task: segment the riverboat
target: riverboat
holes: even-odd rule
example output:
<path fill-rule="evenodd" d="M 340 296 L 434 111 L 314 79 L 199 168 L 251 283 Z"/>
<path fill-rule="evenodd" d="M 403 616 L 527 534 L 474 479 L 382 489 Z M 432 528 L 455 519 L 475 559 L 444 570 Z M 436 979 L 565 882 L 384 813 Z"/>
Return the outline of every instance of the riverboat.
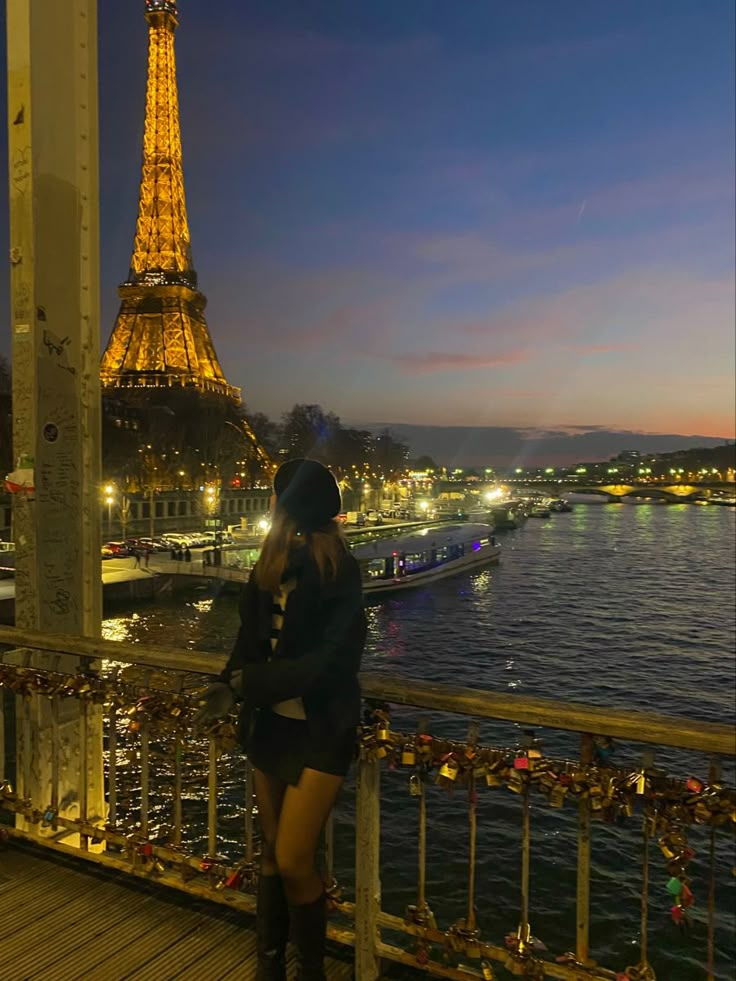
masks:
<path fill-rule="evenodd" d="M 478 523 L 459 523 L 435 527 L 428 527 L 389 539 L 357 546 L 351 550 L 361 568 L 364 592 L 371 595 L 378 593 L 401 590 L 425 584 L 498 560 L 501 550 L 492 535 L 491 525 Z"/>
<path fill-rule="evenodd" d="M 491 515 L 495 530 L 512 530 L 517 528 L 527 520 L 527 514 L 522 505 L 511 502 L 510 503 L 494 506 L 491 510 Z"/>
<path fill-rule="evenodd" d="M 552 500 L 549 503 L 550 510 L 555 513 L 567 513 L 572 512 L 573 508 L 566 500 L 560 498 Z"/>

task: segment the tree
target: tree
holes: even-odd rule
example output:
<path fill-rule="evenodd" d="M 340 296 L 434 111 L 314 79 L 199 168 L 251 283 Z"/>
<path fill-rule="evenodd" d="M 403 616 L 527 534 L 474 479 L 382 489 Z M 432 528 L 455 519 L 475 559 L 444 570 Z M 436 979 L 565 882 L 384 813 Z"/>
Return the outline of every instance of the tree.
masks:
<path fill-rule="evenodd" d="M 372 438 L 369 432 L 340 427 L 334 430 L 328 446 L 329 463 L 339 477 L 349 478 L 356 476 L 356 472 L 361 473 L 372 452 Z"/>
<path fill-rule="evenodd" d="M 288 459 L 307 457 L 329 463 L 329 444 L 335 433 L 340 427 L 340 419 L 332 413 L 325 413 L 319 404 L 295 404 L 291 410 L 282 416 L 281 431 Z"/>
<path fill-rule="evenodd" d="M 434 459 L 427 455 L 423 455 L 412 461 L 412 468 L 416 471 L 420 472 L 437 471 L 440 469 Z"/>
<path fill-rule="evenodd" d="M 272 456 L 276 454 L 279 448 L 280 436 L 278 425 L 271 420 L 268 416 L 261 412 L 250 412 L 245 408 L 243 414 L 250 426 L 260 445 Z"/>

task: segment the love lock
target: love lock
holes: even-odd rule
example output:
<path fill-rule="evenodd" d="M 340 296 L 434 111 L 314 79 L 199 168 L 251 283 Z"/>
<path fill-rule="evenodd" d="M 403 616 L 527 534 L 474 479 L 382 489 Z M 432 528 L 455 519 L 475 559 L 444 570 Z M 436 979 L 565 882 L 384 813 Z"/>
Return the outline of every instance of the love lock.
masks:
<path fill-rule="evenodd" d="M 414 925 L 436 929 L 436 921 L 433 913 L 428 905 L 426 904 L 421 907 L 414 905 L 408 906 L 405 913 L 405 921 Z"/>
<path fill-rule="evenodd" d="M 57 812 L 54 808 L 48 807 L 44 812 L 42 816 L 42 827 L 48 827 L 52 825 L 55 821 L 57 816 Z"/>
<path fill-rule="evenodd" d="M 480 943 L 478 931 L 468 927 L 466 920 L 461 919 L 448 930 L 446 936 L 448 944 L 451 950 L 456 953 L 461 953 L 473 958 L 480 958 Z"/>
<path fill-rule="evenodd" d="M 623 977 L 629 981 L 656 981 L 656 976 L 652 968 L 646 961 L 634 966 L 627 967 Z"/>
<path fill-rule="evenodd" d="M 429 949 L 424 941 L 418 941 L 415 958 L 418 965 L 423 967 L 429 963 Z"/>
<path fill-rule="evenodd" d="M 331 883 L 325 888 L 328 909 L 332 911 L 336 910 L 342 901 L 342 889 L 335 878 L 333 878 Z"/>

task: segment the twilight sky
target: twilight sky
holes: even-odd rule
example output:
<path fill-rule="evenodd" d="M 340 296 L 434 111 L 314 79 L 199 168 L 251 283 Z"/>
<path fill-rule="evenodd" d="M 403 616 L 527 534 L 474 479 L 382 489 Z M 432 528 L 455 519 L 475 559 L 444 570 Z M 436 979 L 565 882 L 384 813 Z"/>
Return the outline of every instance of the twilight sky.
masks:
<path fill-rule="evenodd" d="M 177 43 L 187 194 L 195 260 L 216 348 L 230 382 L 242 386 L 248 406 L 276 416 L 295 402 L 319 402 L 347 421 L 528 427 L 590 426 L 733 437 L 734 431 L 734 0 L 589 0 L 458 3 L 445 0 L 180 0 L 181 24 Z M 100 3 L 101 46 L 103 346 L 118 310 L 115 288 L 127 273 L 135 223 L 145 84 L 146 31 L 142 0 Z"/>

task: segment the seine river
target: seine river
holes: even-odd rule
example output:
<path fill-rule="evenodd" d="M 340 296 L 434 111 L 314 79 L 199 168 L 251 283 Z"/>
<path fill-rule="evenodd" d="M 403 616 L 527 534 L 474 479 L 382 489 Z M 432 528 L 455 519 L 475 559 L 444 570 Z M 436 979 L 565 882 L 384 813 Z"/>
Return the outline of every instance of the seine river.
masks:
<path fill-rule="evenodd" d="M 500 564 L 369 607 L 370 633 L 364 668 L 430 681 L 685 716 L 699 720 L 732 722 L 736 687 L 736 512 L 726 507 L 623 505 L 577 505 L 572 513 L 527 522 L 523 528 L 497 536 L 504 549 Z M 640 869 L 640 823 L 633 819 L 623 827 L 593 824 L 591 953 L 605 965 L 621 969 L 637 961 Z M 558 810 L 533 797 L 531 921 L 533 933 L 557 954 L 574 948 L 575 849 L 575 807 Z M 518 917 L 520 799 L 503 788 L 479 791 L 478 905 L 481 934 L 494 943 L 516 928 Z M 655 843 L 651 852 L 650 959 L 661 981 L 691 981 L 705 977 L 708 833 L 697 827 L 690 836 L 696 855 L 691 867 L 695 900 L 691 930 L 682 934 L 670 921 L 666 866 Z M 235 597 L 194 592 L 106 621 L 107 637 L 226 652 L 238 627 Z M 467 809 L 462 789 L 452 795 L 434 786 L 428 793 L 429 835 L 428 899 L 440 923 L 447 925 L 464 915 L 467 844 Z M 415 899 L 416 800 L 409 795 L 406 775 L 396 771 L 383 777 L 382 867 L 384 908 L 399 914 Z M 732 979 L 736 898 L 733 837 L 719 835 L 717 891 L 717 978 Z M 336 815 L 338 878 L 351 889 L 352 794 L 346 792 Z M 656 762 L 681 775 L 707 774 L 706 759 L 661 751 Z M 480 728 L 483 745 L 516 745 L 521 733 L 512 726 L 488 724 Z M 430 714 L 429 732 L 463 738 L 469 722 Z M 240 767 L 235 764 L 224 788 L 223 812 L 236 815 Z M 569 737 L 548 731 L 537 733 L 550 753 L 575 752 Z M 615 762 L 635 769 L 641 758 L 641 746 L 617 746 Z M 392 724 L 409 732 L 416 719 L 398 710 Z"/>

